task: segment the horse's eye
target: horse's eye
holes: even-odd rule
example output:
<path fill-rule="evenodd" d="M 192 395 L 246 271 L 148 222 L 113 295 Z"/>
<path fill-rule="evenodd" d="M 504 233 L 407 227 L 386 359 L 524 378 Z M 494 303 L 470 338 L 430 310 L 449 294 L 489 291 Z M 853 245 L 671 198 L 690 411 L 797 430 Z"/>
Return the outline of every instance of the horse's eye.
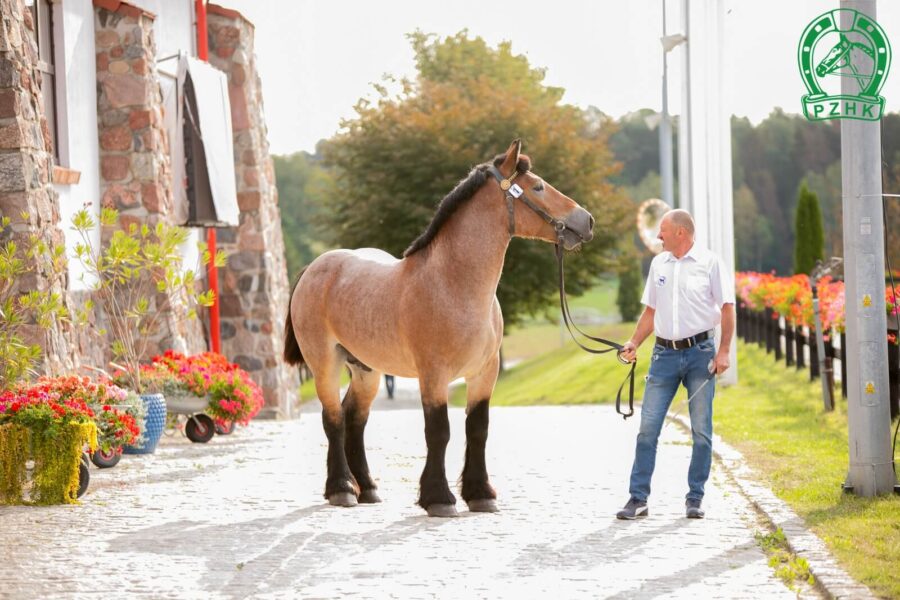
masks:
<path fill-rule="evenodd" d="M 539 182 L 533 186 L 533 190 L 537 192 L 541 192 L 544 191 L 544 186 L 543 182 Z"/>

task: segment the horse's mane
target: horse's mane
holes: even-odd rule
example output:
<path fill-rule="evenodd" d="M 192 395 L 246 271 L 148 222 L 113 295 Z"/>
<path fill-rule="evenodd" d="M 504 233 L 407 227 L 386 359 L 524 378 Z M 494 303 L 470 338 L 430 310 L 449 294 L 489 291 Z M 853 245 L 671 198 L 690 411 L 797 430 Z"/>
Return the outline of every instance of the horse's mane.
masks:
<path fill-rule="evenodd" d="M 434 239 L 442 227 L 463 203 L 469 200 L 484 184 L 491 176 L 488 171 L 490 163 L 483 163 L 472 169 L 467 177 L 458 183 L 440 202 L 432 220 L 425 231 L 411 243 L 409 247 L 404 251 L 403 256 L 407 257 L 424 248 Z M 516 171 L 523 173 L 531 169 L 531 162 L 528 156 L 520 155 Z M 495 167 L 499 167 L 506 157 L 503 153 L 494 158 L 492 162 Z"/>

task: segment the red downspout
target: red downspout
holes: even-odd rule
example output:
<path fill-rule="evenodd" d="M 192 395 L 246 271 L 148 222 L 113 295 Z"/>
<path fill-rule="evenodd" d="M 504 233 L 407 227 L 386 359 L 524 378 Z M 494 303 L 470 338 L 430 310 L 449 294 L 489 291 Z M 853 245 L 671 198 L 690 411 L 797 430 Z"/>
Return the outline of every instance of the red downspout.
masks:
<path fill-rule="evenodd" d="M 216 250 L 216 230 L 213 226 L 207 229 L 207 243 L 210 254 L 210 261 L 208 265 L 208 276 L 209 288 L 214 294 L 214 301 L 209 311 L 209 316 L 211 351 L 221 354 L 220 327 L 218 271 L 215 264 Z M 197 23 L 197 44 L 198 58 L 204 61 L 208 61 L 208 35 L 205 0 L 195 0 L 195 8 Z"/>

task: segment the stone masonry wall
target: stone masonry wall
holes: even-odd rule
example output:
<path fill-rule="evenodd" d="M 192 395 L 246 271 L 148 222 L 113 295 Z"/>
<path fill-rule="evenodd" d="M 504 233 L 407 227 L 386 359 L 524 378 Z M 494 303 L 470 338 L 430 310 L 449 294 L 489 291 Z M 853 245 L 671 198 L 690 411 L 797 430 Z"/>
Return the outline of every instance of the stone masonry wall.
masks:
<path fill-rule="evenodd" d="M 105 207 L 114 208 L 120 211 L 120 227 L 126 229 L 133 224 L 172 222 L 173 201 L 172 180 L 168 137 L 164 126 L 162 96 L 155 59 L 156 51 L 153 30 L 153 15 L 139 8 L 117 0 L 94 0 L 96 60 L 98 91 L 97 103 L 100 153 L 101 204 Z M 182 351 L 194 352 L 206 350 L 206 343 L 198 321 L 186 321 L 183 317 L 183 308 L 177 300 L 160 294 L 155 297 L 156 307 L 163 306 L 167 315 L 148 352 L 153 353 L 170 348 Z"/>
<path fill-rule="evenodd" d="M 38 52 L 33 36 L 35 26 L 31 14 L 24 6 L 22 0 L 0 0 L 0 215 L 11 218 L 11 226 L 0 238 L 0 243 L 5 243 L 11 237 L 23 248 L 28 237 L 35 234 L 51 247 L 65 246 L 64 235 L 59 223 L 58 196 L 50 183 L 53 165 L 51 139 L 40 90 L 42 76 L 37 68 Z M 44 370 L 51 374 L 71 370 L 79 365 L 72 344 L 72 326 L 58 323 L 46 333 L 35 325 L 27 327 L 26 342 L 40 344 L 45 352 Z M 40 290 L 60 293 L 68 306 L 66 274 L 55 278 L 45 264 L 38 264 L 36 269 L 16 283 L 20 291 Z"/>
<path fill-rule="evenodd" d="M 229 358 L 248 371 L 262 388 L 266 399 L 266 411 L 270 416 L 289 417 L 293 415 L 299 383 L 298 373 L 281 360 L 283 345 L 282 330 L 290 295 L 273 165 L 268 149 L 261 88 L 254 57 L 254 28 L 244 17 L 235 11 L 209 3 L 208 10 L 209 63 L 227 73 L 232 119 L 240 224 L 237 229 L 219 229 L 217 234 L 221 247 L 230 254 L 228 265 L 220 279 L 221 314 L 223 351 Z"/>

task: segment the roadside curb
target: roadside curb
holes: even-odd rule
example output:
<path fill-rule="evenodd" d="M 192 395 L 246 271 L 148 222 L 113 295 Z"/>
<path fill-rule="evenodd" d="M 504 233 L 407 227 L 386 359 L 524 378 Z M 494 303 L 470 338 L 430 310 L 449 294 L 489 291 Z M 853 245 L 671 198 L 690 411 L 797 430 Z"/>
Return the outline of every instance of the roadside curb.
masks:
<path fill-rule="evenodd" d="M 743 494 L 774 528 L 781 528 L 791 551 L 807 560 L 817 588 L 829 598 L 836 599 L 873 599 L 877 598 L 867 587 L 853 579 L 836 561 L 820 538 L 806 528 L 804 521 L 784 502 L 765 486 L 757 482 L 751 469 L 747 466 L 743 455 L 714 434 L 713 441 L 713 453 L 720 466 L 735 483 Z M 690 432 L 690 422 L 688 418 L 678 415 L 672 417 L 682 428 Z"/>

